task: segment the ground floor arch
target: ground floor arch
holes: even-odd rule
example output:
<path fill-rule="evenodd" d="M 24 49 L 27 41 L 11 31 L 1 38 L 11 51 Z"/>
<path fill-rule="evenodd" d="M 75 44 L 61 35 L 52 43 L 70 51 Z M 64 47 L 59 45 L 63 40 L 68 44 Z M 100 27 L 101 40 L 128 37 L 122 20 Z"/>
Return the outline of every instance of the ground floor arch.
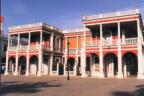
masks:
<path fill-rule="evenodd" d="M 76 70 L 76 75 L 79 76 L 81 75 L 81 68 L 80 70 L 81 66 L 81 57 L 78 57 L 77 65 Z"/>
<path fill-rule="evenodd" d="M 117 75 L 118 69 L 118 65 L 117 56 L 115 54 L 111 53 L 108 53 L 104 55 L 104 73 L 105 77 L 114 77 L 112 76 Z"/>
<path fill-rule="evenodd" d="M 137 76 L 138 68 L 138 64 L 137 57 L 134 53 L 130 52 L 128 52 L 124 54 L 122 58 L 123 67 L 124 75 L 125 77 L 130 76 Z"/>
<path fill-rule="evenodd" d="M 9 57 L 8 62 L 8 71 L 11 75 L 12 74 L 16 71 L 15 70 L 16 61 L 15 57 Z"/>
<path fill-rule="evenodd" d="M 64 73 L 64 66 L 62 62 L 62 57 L 58 56 L 54 56 L 52 64 L 52 74 L 55 75 L 63 75 Z"/>
<path fill-rule="evenodd" d="M 18 68 L 20 75 L 24 75 L 26 71 L 26 57 L 24 56 L 20 56 L 22 57 L 19 57 L 18 63 L 19 67 Z"/>
<path fill-rule="evenodd" d="M 30 74 L 33 75 L 37 75 L 38 71 L 38 57 L 34 55 L 35 56 L 31 56 L 30 59 Z"/>
<path fill-rule="evenodd" d="M 86 56 L 86 69 L 85 69 L 87 73 L 88 76 L 92 76 L 94 72 L 95 73 L 96 71 L 100 71 L 96 69 L 99 69 L 99 59 L 98 55 L 94 53 L 90 53 L 90 54 Z"/>
<path fill-rule="evenodd" d="M 68 57 L 67 69 L 68 71 L 68 66 L 70 71 L 74 71 L 75 62 L 75 58 L 71 57 L 69 59 Z M 69 67 L 68 65 L 69 63 Z"/>
<path fill-rule="evenodd" d="M 43 63 L 42 67 L 43 75 L 48 75 L 49 73 L 50 68 L 49 67 L 50 60 L 48 55 L 43 55 L 43 60 L 41 61 L 43 61 L 42 65 Z"/>
<path fill-rule="evenodd" d="M 53 71 L 57 71 L 58 69 L 58 65 L 60 61 L 59 58 L 55 58 L 53 63 L 52 70 Z"/>
<path fill-rule="evenodd" d="M 63 75 L 64 73 L 64 66 L 61 62 L 59 65 L 59 73 L 58 71 L 59 75 Z"/>

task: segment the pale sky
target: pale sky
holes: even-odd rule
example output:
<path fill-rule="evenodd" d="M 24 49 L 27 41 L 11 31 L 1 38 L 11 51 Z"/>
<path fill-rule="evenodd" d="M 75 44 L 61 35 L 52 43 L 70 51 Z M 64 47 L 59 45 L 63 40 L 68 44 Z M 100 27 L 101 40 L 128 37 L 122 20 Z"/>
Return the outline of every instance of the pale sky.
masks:
<path fill-rule="evenodd" d="M 144 0 L 2 0 L 2 14 L 4 17 L 4 30 L 6 35 L 7 33 L 8 26 L 12 26 L 25 24 L 37 22 L 44 22 L 62 29 L 71 29 L 83 27 L 82 26 L 81 22 L 83 14 L 84 15 L 93 15 L 101 13 L 117 11 L 122 10 L 127 10 L 131 9 L 140 8 L 140 9 L 142 13 L 142 17 L 144 17 Z"/>

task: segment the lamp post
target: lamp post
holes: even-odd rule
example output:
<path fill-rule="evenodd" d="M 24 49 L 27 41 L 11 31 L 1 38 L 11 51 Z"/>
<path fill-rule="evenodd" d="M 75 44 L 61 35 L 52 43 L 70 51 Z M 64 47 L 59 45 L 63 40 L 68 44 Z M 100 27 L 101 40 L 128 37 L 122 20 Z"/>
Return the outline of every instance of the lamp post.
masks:
<path fill-rule="evenodd" d="M 70 76 L 69 73 L 70 69 L 69 60 L 69 46 L 70 44 L 68 40 L 67 45 L 67 53 L 68 51 L 67 55 L 68 53 L 67 58 L 68 58 L 67 63 L 67 73 L 68 71 L 67 76 L 67 80 L 70 80 Z"/>

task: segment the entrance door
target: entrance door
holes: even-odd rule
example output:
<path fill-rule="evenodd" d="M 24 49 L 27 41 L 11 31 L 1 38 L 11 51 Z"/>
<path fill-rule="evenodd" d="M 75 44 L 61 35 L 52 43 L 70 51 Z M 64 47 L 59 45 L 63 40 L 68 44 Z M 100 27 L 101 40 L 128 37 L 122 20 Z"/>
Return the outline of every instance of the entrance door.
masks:
<path fill-rule="evenodd" d="M 63 75 L 64 69 L 63 68 L 63 64 L 59 64 L 59 75 Z"/>

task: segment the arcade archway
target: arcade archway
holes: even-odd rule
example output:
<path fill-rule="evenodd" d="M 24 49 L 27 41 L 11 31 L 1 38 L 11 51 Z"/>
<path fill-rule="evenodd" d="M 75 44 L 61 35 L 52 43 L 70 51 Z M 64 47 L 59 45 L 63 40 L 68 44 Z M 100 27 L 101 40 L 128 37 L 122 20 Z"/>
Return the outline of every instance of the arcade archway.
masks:
<path fill-rule="evenodd" d="M 122 59 L 123 63 L 123 67 L 124 75 L 125 77 L 130 76 L 136 76 L 138 71 L 138 64 L 137 57 L 134 53 L 130 52 L 126 53 L 125 53 Z"/>
<path fill-rule="evenodd" d="M 107 53 L 104 57 L 104 72 L 106 77 L 114 77 L 112 76 L 117 75 L 118 69 L 118 65 L 117 56 L 115 54 L 111 53 Z"/>
<path fill-rule="evenodd" d="M 8 72 L 13 74 L 15 71 L 15 60 L 16 62 L 15 57 L 10 57 L 8 61 Z"/>
<path fill-rule="evenodd" d="M 31 75 L 36 75 L 38 71 L 38 60 L 37 56 L 32 56 L 30 59 L 30 71 Z"/>
<path fill-rule="evenodd" d="M 21 75 L 24 75 L 26 70 L 26 57 L 25 56 L 21 56 L 18 61 L 19 61 L 19 71 Z"/>
<path fill-rule="evenodd" d="M 75 58 L 71 57 L 68 59 L 68 63 L 69 65 L 70 71 L 74 71 L 75 62 Z M 68 69 L 68 64 L 67 67 Z"/>

